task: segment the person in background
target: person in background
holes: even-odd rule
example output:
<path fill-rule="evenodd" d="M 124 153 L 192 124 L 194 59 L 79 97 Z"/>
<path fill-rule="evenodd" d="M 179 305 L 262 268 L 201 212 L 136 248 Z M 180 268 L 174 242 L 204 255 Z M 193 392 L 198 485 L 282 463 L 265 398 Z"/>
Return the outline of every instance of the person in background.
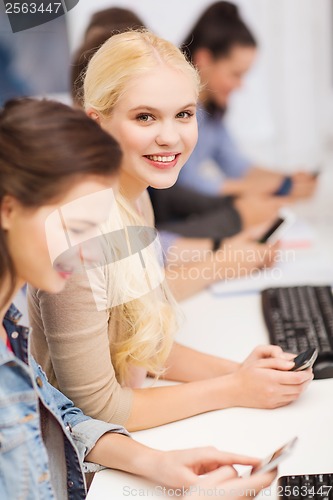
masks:
<path fill-rule="evenodd" d="M 32 352 L 45 370 L 50 380 L 90 416 L 125 425 L 130 431 L 153 427 L 209 411 L 237 406 L 273 408 L 285 405 L 298 398 L 312 378 L 312 371 L 290 372 L 293 356 L 274 346 L 259 346 L 241 363 L 202 353 L 173 342 L 179 323 L 178 308 L 163 276 L 162 264 L 157 258 L 155 246 L 142 237 L 145 248 L 131 244 L 131 252 L 116 263 L 90 270 L 88 275 L 72 276 L 64 290 L 55 296 L 29 286 L 28 302 L 32 331 Z M 121 224 L 116 228 L 146 227 L 150 232 L 154 229 L 153 214 L 146 191 L 149 184 L 162 190 L 173 184 L 195 145 L 197 136 L 196 109 L 199 81 L 197 73 L 177 47 L 147 31 L 131 31 L 112 36 L 94 55 L 89 63 L 84 82 L 84 105 L 89 116 L 118 141 L 123 152 L 117 200 Z M 142 387 L 147 375 L 182 382 L 176 385 L 152 387 Z M 104 255 L 121 255 L 121 248 L 112 248 L 111 243 Z M 104 225 L 107 233 L 115 230 L 115 216 Z"/>
<path fill-rule="evenodd" d="M 44 96 L 53 94 L 62 95 L 69 91 L 69 85 L 68 70 L 70 62 L 70 56 L 66 22 L 66 16 L 61 16 L 45 24 L 13 33 L 8 17 L 5 11 L 5 4 L 1 1 L 0 8 L 0 106 L 8 99 L 23 96 Z M 22 23 L 28 26 L 30 21 L 34 25 L 36 14 L 27 12 L 23 14 L 12 14 L 17 18 L 21 16 L 25 19 Z M 10 6 L 15 4 L 6 4 L 6 8 L 10 11 Z M 19 2 L 20 7 L 23 2 Z"/>
<path fill-rule="evenodd" d="M 0 40 L 0 71 L 1 75 L 0 86 L 0 106 L 7 100 L 11 98 L 20 96 L 27 95 L 29 91 L 29 88 L 23 80 L 17 75 L 16 75 L 11 66 L 11 55 L 9 50 L 7 46 L 2 44 Z"/>
<path fill-rule="evenodd" d="M 232 92 L 241 86 L 243 78 L 252 65 L 257 53 L 257 43 L 253 35 L 240 16 L 237 6 L 227 1 L 219 1 L 209 6 L 201 15 L 182 43 L 182 49 L 187 58 L 198 68 L 203 86 L 200 96 L 200 109 L 198 113 L 199 129 L 199 139 L 197 145 L 186 166 L 180 174 L 179 182 L 183 185 L 202 193 L 213 195 L 227 195 L 242 196 L 246 194 L 265 195 L 284 195 L 291 200 L 309 196 L 313 193 L 316 183 L 315 178 L 310 174 L 299 172 L 285 177 L 279 173 L 253 165 L 238 149 L 227 129 L 223 119 Z"/>
<path fill-rule="evenodd" d="M 0 333 L 0 495 L 1 499 L 38 498 L 45 500 L 84 499 L 86 495 L 84 472 L 95 471 L 107 467 L 123 470 L 171 487 L 191 487 L 200 482 L 200 488 L 223 487 L 255 488 L 257 492 L 273 480 L 275 472 L 246 479 L 238 478 L 232 464 L 258 465 L 259 461 L 254 458 L 221 452 L 211 447 L 179 451 L 163 452 L 146 447 L 129 438 L 126 430 L 120 426 L 92 419 L 83 414 L 70 400 L 49 384 L 42 370 L 29 353 L 29 328 L 20 325 L 20 314 L 12 302 L 16 292 L 26 281 L 51 293 L 59 293 L 64 287 L 71 272 L 66 251 L 54 266 L 50 259 L 52 250 L 58 249 L 66 231 L 72 244 L 80 234 L 79 241 L 90 238 L 94 230 L 107 217 L 110 207 L 110 192 L 116 181 L 121 154 L 116 142 L 81 112 L 73 110 L 59 103 L 26 99 L 7 103 L 0 113 L 0 311 L 1 318 Z M 77 245 L 71 255 L 71 265 L 92 259 L 86 248 Z M 57 219 L 56 214 L 62 214 L 64 226 Z M 200 481 L 199 474 L 208 474 Z"/>

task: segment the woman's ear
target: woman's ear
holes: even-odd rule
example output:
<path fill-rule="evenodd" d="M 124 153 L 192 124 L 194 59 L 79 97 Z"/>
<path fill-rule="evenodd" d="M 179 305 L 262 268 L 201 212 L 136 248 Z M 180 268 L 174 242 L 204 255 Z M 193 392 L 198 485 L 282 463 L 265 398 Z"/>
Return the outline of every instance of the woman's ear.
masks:
<path fill-rule="evenodd" d="M 213 60 L 213 56 L 210 50 L 206 48 L 199 48 L 195 53 L 193 59 L 194 64 L 198 69 L 200 71 L 204 71 L 212 64 Z"/>
<path fill-rule="evenodd" d="M 92 119 L 95 121 L 100 125 L 100 117 L 97 111 L 92 108 L 88 108 L 86 111 L 87 115 Z"/>
<path fill-rule="evenodd" d="M 9 230 L 11 226 L 12 221 L 15 214 L 15 209 L 17 205 L 17 200 L 11 196 L 9 195 L 5 195 L 1 203 L 0 208 L 0 218 L 1 228 L 4 230 Z"/>

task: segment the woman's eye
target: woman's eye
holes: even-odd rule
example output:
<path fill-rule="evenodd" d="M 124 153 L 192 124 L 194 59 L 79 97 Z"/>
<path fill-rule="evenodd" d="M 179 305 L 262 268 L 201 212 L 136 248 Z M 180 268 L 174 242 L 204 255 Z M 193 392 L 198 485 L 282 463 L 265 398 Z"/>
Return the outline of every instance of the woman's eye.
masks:
<path fill-rule="evenodd" d="M 135 118 L 139 121 L 145 122 L 149 122 L 153 120 L 153 117 L 151 115 L 147 114 L 141 114 L 139 115 Z"/>
<path fill-rule="evenodd" d="M 193 115 L 193 113 L 189 111 L 183 111 L 177 114 L 177 118 L 186 119 L 188 119 L 192 117 Z"/>

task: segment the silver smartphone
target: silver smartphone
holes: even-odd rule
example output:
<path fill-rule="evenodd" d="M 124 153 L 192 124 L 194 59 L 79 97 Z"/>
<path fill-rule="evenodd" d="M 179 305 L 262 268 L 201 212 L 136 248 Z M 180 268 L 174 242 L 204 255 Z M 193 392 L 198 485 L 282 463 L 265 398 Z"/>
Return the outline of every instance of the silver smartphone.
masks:
<path fill-rule="evenodd" d="M 301 353 L 297 356 L 293 360 L 295 364 L 293 368 L 291 368 L 291 371 L 301 371 L 309 368 L 312 367 L 318 355 L 318 350 L 315 348 L 309 348 Z"/>
<path fill-rule="evenodd" d="M 268 456 L 262 460 L 260 464 L 252 469 L 251 474 L 264 473 L 268 472 L 276 468 L 282 460 L 289 456 L 294 448 L 298 439 L 299 438 L 295 437 Z"/>

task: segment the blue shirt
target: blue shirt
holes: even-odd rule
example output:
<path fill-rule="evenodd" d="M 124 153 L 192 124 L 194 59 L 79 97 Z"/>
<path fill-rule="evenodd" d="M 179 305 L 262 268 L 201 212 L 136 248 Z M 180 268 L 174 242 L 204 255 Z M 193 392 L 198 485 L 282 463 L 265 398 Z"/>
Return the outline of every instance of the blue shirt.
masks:
<path fill-rule="evenodd" d="M 129 435 L 122 427 L 93 419 L 83 414 L 81 410 L 75 407 L 72 402 L 50 384 L 41 368 L 28 353 L 29 329 L 17 324 L 21 316 L 18 310 L 12 305 L 6 314 L 3 324 L 14 352 L 10 351 L 0 339 L 0 499 L 21 499 L 32 500 L 39 498 L 45 500 L 80 500 L 86 498 L 86 489 L 84 472 L 92 472 L 103 468 L 96 464 L 84 462 L 85 457 L 95 445 L 99 438 L 108 431 Z"/>
<path fill-rule="evenodd" d="M 221 188 L 226 177 L 239 178 L 245 175 L 251 166 L 251 163 L 241 153 L 234 142 L 220 116 L 213 116 L 200 107 L 197 113 L 199 135 L 198 142 L 191 156 L 180 172 L 179 179 L 180 184 L 199 192 L 211 195 L 216 195 L 221 193 Z"/>

